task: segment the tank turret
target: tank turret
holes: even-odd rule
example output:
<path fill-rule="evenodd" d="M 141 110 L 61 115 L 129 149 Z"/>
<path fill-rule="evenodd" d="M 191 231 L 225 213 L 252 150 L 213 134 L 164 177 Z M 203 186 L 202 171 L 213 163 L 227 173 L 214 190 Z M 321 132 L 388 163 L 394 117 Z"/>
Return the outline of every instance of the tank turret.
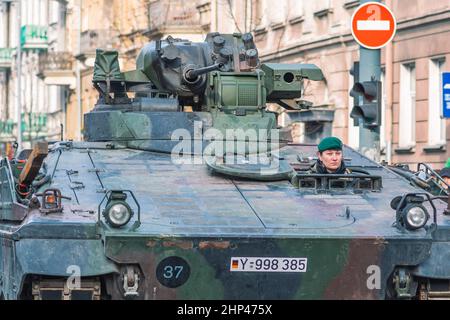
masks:
<path fill-rule="evenodd" d="M 121 72 L 117 52 L 97 50 L 93 82 L 100 95 L 93 110 L 85 116 L 85 141 L 63 141 L 37 144 L 33 150 L 22 150 L 14 159 L 0 159 L 0 299 L 108 299 L 225 299 L 230 300 L 269 299 L 449 299 L 450 198 L 446 192 L 448 186 L 429 166 L 421 165 L 416 174 L 403 167 L 384 167 L 343 145 L 339 159 L 345 174 L 319 169 L 319 147 L 312 143 L 285 143 L 277 126 L 276 115 L 265 108 L 271 102 L 289 110 L 303 112 L 302 118 L 317 122 L 308 103 L 300 100 L 304 80 L 322 80 L 322 72 L 315 65 L 261 63 L 252 35 L 211 33 L 201 44 L 169 38 L 147 44 L 138 56 L 136 70 Z"/>
<path fill-rule="evenodd" d="M 99 99 L 93 111 L 85 115 L 85 138 L 89 141 L 125 141 L 128 146 L 140 149 L 160 151 L 161 145 L 168 151 L 174 146 L 168 143 L 156 145 L 153 141 L 168 140 L 178 128 L 188 128 L 194 132 L 194 122 L 199 123 L 203 130 L 213 128 L 225 135 L 227 130 L 253 130 L 267 132 L 276 129 L 277 119 L 274 113 L 266 112 L 267 103 L 277 103 L 285 108 L 296 103 L 285 103 L 301 97 L 304 79 L 323 80 L 323 74 L 317 66 L 310 64 L 293 64 L 261 63 L 258 51 L 251 34 L 231 34 L 209 33 L 204 42 L 197 43 L 170 37 L 152 42 L 143 47 L 137 58 L 136 70 L 124 72 L 120 71 L 117 52 L 97 50 L 93 82 L 99 93 Z M 270 140 L 270 134 L 262 134 L 257 140 Z M 255 152 L 254 148 L 246 147 L 246 152 Z M 130 93 L 135 93 L 132 99 Z"/>

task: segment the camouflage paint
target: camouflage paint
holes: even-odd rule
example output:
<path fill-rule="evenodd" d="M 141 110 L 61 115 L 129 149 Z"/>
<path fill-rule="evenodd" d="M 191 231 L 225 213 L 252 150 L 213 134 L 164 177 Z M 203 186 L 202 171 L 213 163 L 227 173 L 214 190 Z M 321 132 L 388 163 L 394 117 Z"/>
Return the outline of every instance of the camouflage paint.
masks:
<path fill-rule="evenodd" d="M 50 187 L 59 189 L 64 196 L 62 212 L 46 214 L 35 208 L 15 203 L 16 199 L 1 203 L 0 240 L 0 295 L 8 299 L 20 298 L 30 276 L 67 277 L 67 266 L 80 266 L 82 277 L 101 276 L 112 299 L 125 299 L 123 282 L 127 267 L 135 267 L 139 272 L 138 299 L 381 299 L 393 297 L 393 273 L 401 269 L 398 283 L 404 280 L 403 274 L 410 276 L 412 297 L 421 278 L 439 278 L 445 285 L 450 279 L 447 266 L 450 249 L 450 216 L 441 215 L 447 204 L 437 202 L 437 226 L 430 221 L 426 227 L 413 232 L 395 227 L 395 211 L 388 205 L 393 197 L 417 191 L 417 187 L 391 170 L 373 162 L 348 147 L 343 148 L 347 166 L 359 168 L 382 179 L 382 190 L 330 190 L 323 192 L 293 185 L 287 177 L 274 181 L 225 176 L 216 173 L 197 156 L 192 155 L 192 161 L 200 160 L 199 164 L 173 162 L 170 153 L 179 141 L 171 138 L 176 129 L 185 129 L 191 136 L 191 144 L 199 141 L 201 150 L 207 142 L 195 134 L 195 123 L 200 122 L 203 129 L 273 129 L 276 125 L 276 116 L 264 110 L 266 102 L 279 102 L 285 98 L 300 98 L 303 78 L 320 79 L 323 75 L 316 66 L 270 64 L 262 68 L 253 47 L 251 35 L 222 35 L 211 33 L 204 43 L 194 44 L 180 40 L 169 39 L 147 45 L 138 57 L 137 70 L 121 74 L 115 52 L 99 52 L 94 84 L 101 95 L 95 109 L 85 116 L 87 142 L 60 142 L 53 145 L 45 161 L 52 180 L 35 191 L 40 192 Z M 108 190 L 131 190 L 136 197 L 140 208 L 140 225 L 136 228 L 137 213 L 128 225 L 114 229 L 105 224 L 99 205 Z M 307 271 L 303 273 L 277 272 L 231 272 L 230 265 L 231 257 L 284 257 L 309 259 Z M 307 159 L 315 156 L 317 146 L 305 144 L 287 144 L 280 149 L 280 157 L 287 168 L 301 168 Z M 210 76 L 200 75 L 195 82 L 186 81 L 183 66 L 193 64 L 201 68 L 221 61 L 215 74 L 227 76 L 233 88 L 228 88 L 230 96 L 220 98 L 225 89 Z M 185 278 L 170 282 L 160 272 L 170 257 L 177 263 L 187 263 Z M 194 112 L 156 111 L 162 95 L 170 107 L 192 106 Z M 127 90 L 145 92 L 148 100 L 131 99 L 125 95 Z M 16 165 L 13 173 L 6 158 L 0 165 L 4 173 L 17 176 Z M 13 189 L 10 179 L 1 179 L 1 191 Z M 149 94 L 152 83 L 158 90 L 156 98 Z M 221 40 L 230 52 L 218 52 Z M 282 81 L 287 73 L 292 73 L 293 81 Z M 374 288 L 370 281 L 373 275 L 379 277 Z M 239 60 L 242 52 L 252 59 Z M 259 94 L 258 106 L 251 92 Z M 228 106 L 215 105 L 226 101 Z"/>

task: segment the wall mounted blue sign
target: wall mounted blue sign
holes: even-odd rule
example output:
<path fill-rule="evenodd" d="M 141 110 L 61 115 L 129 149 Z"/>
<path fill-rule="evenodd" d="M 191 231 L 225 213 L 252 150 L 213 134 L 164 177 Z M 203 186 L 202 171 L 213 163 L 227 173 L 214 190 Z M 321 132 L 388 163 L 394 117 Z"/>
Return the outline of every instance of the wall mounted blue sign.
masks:
<path fill-rule="evenodd" d="M 450 72 L 443 72 L 442 75 L 442 98 L 443 116 L 446 118 L 450 118 Z"/>

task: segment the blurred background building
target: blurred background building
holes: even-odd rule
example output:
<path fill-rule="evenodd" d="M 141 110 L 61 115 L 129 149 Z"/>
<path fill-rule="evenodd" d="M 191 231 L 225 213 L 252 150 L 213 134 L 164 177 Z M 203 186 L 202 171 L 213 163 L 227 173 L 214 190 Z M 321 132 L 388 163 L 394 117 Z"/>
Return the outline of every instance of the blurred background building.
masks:
<path fill-rule="evenodd" d="M 351 15 L 359 4 L 359 0 L 277 0 L 198 0 L 194 1 L 158 0 L 21 0 L 22 90 L 22 123 L 24 146 L 40 139 L 57 140 L 62 135 L 67 139 L 82 139 L 83 125 L 83 114 L 93 108 L 98 96 L 91 83 L 96 48 L 119 50 L 121 67 L 125 70 L 133 69 L 138 52 L 148 41 L 169 36 L 201 41 L 209 31 L 253 33 L 263 61 L 278 62 L 314 63 L 323 69 L 326 80 L 318 83 L 306 83 L 303 97 L 314 103 L 334 110 L 333 134 L 340 137 L 351 146 L 357 149 L 359 142 L 358 130 L 349 116 L 353 102 L 349 95 L 353 80 L 349 72 L 354 61 L 358 60 L 359 48 L 353 39 L 350 30 Z M 450 122 L 441 118 L 440 75 L 442 71 L 450 71 L 450 2 L 446 0 L 385 0 L 397 19 L 397 33 L 391 44 L 382 49 L 383 121 L 381 132 L 382 158 L 391 163 L 410 163 L 427 162 L 439 169 L 450 155 L 447 144 L 450 139 Z M 16 48 L 18 41 L 16 11 L 18 0 L 3 1 L 0 5 L 0 151 L 5 153 L 8 145 L 16 139 L 17 130 L 16 97 Z M 308 128 L 300 124 L 292 124 L 295 141 L 302 141 Z M 288 124 L 281 115 L 281 124 Z"/>

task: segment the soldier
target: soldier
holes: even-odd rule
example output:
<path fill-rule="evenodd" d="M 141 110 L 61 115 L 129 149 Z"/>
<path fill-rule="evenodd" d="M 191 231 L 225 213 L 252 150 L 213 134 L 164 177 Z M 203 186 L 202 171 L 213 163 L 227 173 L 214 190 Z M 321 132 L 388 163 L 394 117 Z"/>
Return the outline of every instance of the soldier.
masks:
<path fill-rule="evenodd" d="M 319 143 L 317 155 L 318 159 L 314 166 L 312 166 L 309 172 L 319 174 L 347 174 L 352 172 L 345 167 L 343 156 L 342 148 L 343 144 L 342 144 L 341 140 L 335 137 L 326 137 Z"/>
<path fill-rule="evenodd" d="M 447 185 L 450 185 L 450 168 L 448 167 L 444 167 L 440 172 L 439 174 L 443 179 Z M 449 187 L 445 186 L 443 187 L 447 188 Z"/>

